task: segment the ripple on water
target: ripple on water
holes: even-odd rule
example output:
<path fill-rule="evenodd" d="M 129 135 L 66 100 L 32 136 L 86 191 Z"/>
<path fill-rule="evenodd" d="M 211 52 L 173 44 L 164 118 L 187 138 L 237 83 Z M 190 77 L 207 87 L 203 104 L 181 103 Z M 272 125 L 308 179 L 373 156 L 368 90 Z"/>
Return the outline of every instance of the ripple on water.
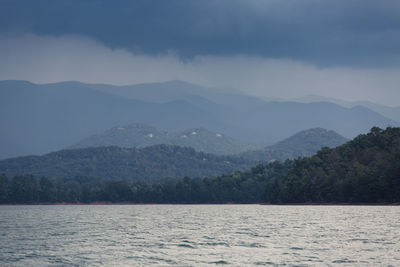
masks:
<path fill-rule="evenodd" d="M 400 225 L 397 220 L 400 216 L 400 207 L 378 206 L 363 207 L 341 206 L 271 206 L 245 205 L 146 205 L 122 206 L 0 206 L 0 266 L 85 266 L 89 265 L 118 266 L 185 266 L 222 265 L 245 266 L 251 265 L 276 266 L 344 265 L 377 266 L 400 266 Z"/>
<path fill-rule="evenodd" d="M 179 244 L 176 246 L 186 248 L 195 249 L 195 247 L 189 244 Z"/>
<path fill-rule="evenodd" d="M 212 264 L 223 265 L 228 264 L 230 263 L 224 260 L 218 260 L 220 261 L 209 262 Z"/>

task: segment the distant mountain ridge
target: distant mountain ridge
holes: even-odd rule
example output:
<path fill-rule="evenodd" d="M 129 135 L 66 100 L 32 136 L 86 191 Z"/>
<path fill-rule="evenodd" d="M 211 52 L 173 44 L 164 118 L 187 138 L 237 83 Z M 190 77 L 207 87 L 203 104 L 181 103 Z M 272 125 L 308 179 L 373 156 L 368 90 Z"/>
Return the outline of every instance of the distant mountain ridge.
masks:
<path fill-rule="evenodd" d="M 159 130 L 153 127 L 140 123 L 136 123 L 124 126 L 114 127 L 100 134 L 96 134 L 88 137 L 70 147 L 73 148 L 98 147 L 105 146 L 116 146 L 130 148 L 135 147 L 140 148 L 158 144 L 175 145 L 185 147 L 191 147 L 200 152 L 210 153 L 220 155 L 238 154 L 251 149 L 255 149 L 256 146 L 244 143 L 227 136 L 222 133 L 217 133 L 209 131 L 203 128 L 195 128 L 189 129 L 179 132 L 171 133 Z"/>
<path fill-rule="evenodd" d="M 316 95 L 308 95 L 294 100 L 305 103 L 320 102 L 328 102 L 340 105 L 341 106 L 349 108 L 360 106 L 365 107 L 391 119 L 395 121 L 400 122 L 400 106 L 393 107 L 375 103 L 368 101 L 346 101 L 339 99 L 324 97 Z"/>
<path fill-rule="evenodd" d="M 265 147 L 264 149 L 245 152 L 239 156 L 255 161 L 264 162 L 275 161 L 273 160 L 283 161 L 300 157 L 306 157 L 311 156 L 324 147 L 328 147 L 333 148 L 343 144 L 350 140 L 331 130 L 327 130 L 322 128 L 314 128 L 300 132 L 273 145 Z"/>
<path fill-rule="evenodd" d="M 149 84 L 145 85 L 155 96 L 164 92 L 165 97 L 158 102 L 153 101 L 144 94 L 140 100 L 135 99 L 135 92 L 130 96 L 117 93 L 119 86 L 86 84 L 75 82 L 68 82 L 49 84 L 34 84 L 24 81 L 0 81 L 0 158 L 12 157 L 30 154 L 42 154 L 68 147 L 88 136 L 99 133 L 118 125 L 127 125 L 135 122 L 148 124 L 164 131 L 177 132 L 193 128 L 204 128 L 216 133 L 222 133 L 242 142 L 254 144 L 272 144 L 281 140 L 282 136 L 290 136 L 301 130 L 318 127 L 334 130 L 345 137 L 350 138 L 367 131 L 374 126 L 384 128 L 388 126 L 396 126 L 400 124 L 364 107 L 345 108 L 335 104 L 325 102 L 313 103 L 283 102 L 266 102 L 260 99 L 243 94 L 211 89 L 175 81 L 171 82 Z M 124 87 L 130 93 L 142 85 Z M 178 88 L 176 94 L 168 93 Z M 102 87 L 108 88 L 106 93 Z"/>

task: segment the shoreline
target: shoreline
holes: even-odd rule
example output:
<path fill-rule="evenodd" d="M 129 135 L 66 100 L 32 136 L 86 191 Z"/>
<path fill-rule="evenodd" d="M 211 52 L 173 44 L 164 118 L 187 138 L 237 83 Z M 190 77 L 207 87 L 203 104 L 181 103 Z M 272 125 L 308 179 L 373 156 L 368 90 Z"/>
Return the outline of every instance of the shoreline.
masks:
<path fill-rule="evenodd" d="M 249 205 L 272 206 L 400 206 L 400 203 L 339 203 L 341 202 L 333 203 L 236 203 L 232 202 L 220 203 L 155 203 L 148 203 L 126 202 L 93 202 L 89 203 L 77 202 L 58 202 L 56 203 L 4 203 L 0 204 L 0 206 L 96 206 L 129 205 L 166 205 Z"/>

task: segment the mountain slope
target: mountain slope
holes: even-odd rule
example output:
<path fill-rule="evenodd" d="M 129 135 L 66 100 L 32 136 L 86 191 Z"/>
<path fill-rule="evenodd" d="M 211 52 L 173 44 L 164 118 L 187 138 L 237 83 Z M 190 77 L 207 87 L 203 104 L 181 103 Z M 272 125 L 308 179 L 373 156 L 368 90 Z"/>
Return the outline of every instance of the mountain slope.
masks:
<path fill-rule="evenodd" d="M 263 102 L 262 100 L 235 93 L 215 93 L 204 90 L 198 96 L 195 92 L 189 97 L 183 99 L 178 95 L 167 95 L 169 102 L 152 103 L 104 92 L 98 88 L 105 86 L 118 89 L 118 87 L 103 85 L 94 85 L 72 82 L 39 85 L 21 81 L 0 81 L 0 158 L 31 154 L 40 154 L 58 150 L 71 145 L 90 135 L 104 131 L 116 125 L 127 125 L 133 122 L 150 124 L 160 129 L 177 132 L 192 128 L 204 128 L 217 133 L 221 133 L 243 142 L 254 144 L 272 144 L 303 129 L 319 127 L 333 130 L 346 137 L 350 138 L 367 131 L 373 126 L 385 127 L 389 125 L 396 126 L 397 122 L 390 120 L 379 114 L 363 107 L 346 108 L 330 103 Z M 162 84 L 150 84 L 155 87 L 154 92 L 160 92 L 157 88 Z"/>
<path fill-rule="evenodd" d="M 83 138 L 97 132 L 101 132 L 116 125 L 126 125 L 133 121 L 153 124 L 163 128 L 176 129 L 183 129 L 205 124 L 213 126 L 222 124 L 214 120 L 208 111 L 185 102 L 157 104 L 128 99 L 89 88 L 86 84 L 68 82 L 64 83 L 37 85 L 31 83 L 19 81 L 1 81 L 0 86 L 0 137 L 0 158 L 31 154 L 39 154 L 57 150 L 77 142 Z"/>
<path fill-rule="evenodd" d="M 168 137 L 168 133 L 142 123 L 136 123 L 123 126 L 114 127 L 105 131 L 105 132 L 87 137 L 75 144 L 69 148 L 82 148 L 93 147 L 112 146 L 116 146 L 128 148 L 137 147 L 144 147 L 153 145 L 158 144 L 171 144 L 166 140 Z"/>
<path fill-rule="evenodd" d="M 248 150 L 256 148 L 257 146 L 248 144 L 241 142 L 230 137 L 222 133 L 217 133 L 209 131 L 203 128 L 193 128 L 181 132 L 170 134 L 170 138 L 171 144 L 181 146 L 185 146 L 192 147 L 198 151 L 220 155 L 228 155 L 241 153 Z"/>
<path fill-rule="evenodd" d="M 255 148 L 255 146 L 252 146 L 229 137 L 221 133 L 215 133 L 202 128 L 194 128 L 179 132 L 173 133 L 169 133 L 165 131 L 161 131 L 153 127 L 143 124 L 137 123 L 119 127 L 115 127 L 106 131 L 103 133 L 90 136 L 82 140 L 70 148 L 98 147 L 103 146 L 136 147 L 144 147 L 159 144 L 164 144 L 175 145 L 185 147 L 192 147 L 197 151 L 221 155 L 236 154 Z"/>
<path fill-rule="evenodd" d="M 273 160 L 284 161 L 287 159 L 293 159 L 299 157 L 306 157 L 314 154 L 323 147 L 336 147 L 348 141 L 349 140 L 333 131 L 329 131 L 321 128 L 314 128 L 308 130 L 302 131 L 273 145 L 260 150 L 249 151 L 241 154 L 242 157 L 261 162 L 268 162 Z"/>
<path fill-rule="evenodd" d="M 18 174 L 31 174 L 39 177 L 43 176 L 51 178 L 78 179 L 81 177 L 85 179 L 112 180 L 120 180 L 120 179 L 132 181 L 139 180 L 156 180 L 168 177 L 172 177 L 177 178 L 186 176 L 197 177 L 209 176 L 220 173 L 227 173 L 248 168 L 252 163 L 239 157 L 219 156 L 197 152 L 191 148 L 184 148 L 176 146 L 158 145 L 139 149 L 133 148 L 105 147 L 77 149 L 63 150 L 51 153 L 41 156 L 30 156 L 8 159 L 0 161 L 0 173 L 3 173 L 11 177 Z"/>
<path fill-rule="evenodd" d="M 202 106 L 206 105 L 210 109 L 214 104 L 222 105 L 226 107 L 242 108 L 246 108 L 249 106 L 258 106 L 266 103 L 257 97 L 249 96 L 240 92 L 233 92 L 217 88 L 209 88 L 189 83 L 184 81 L 175 80 L 158 83 L 148 83 L 124 86 L 100 85 L 88 85 L 94 89 L 124 97 L 148 102 L 159 103 L 164 103 L 179 100 L 184 100 L 194 104 Z"/>
<path fill-rule="evenodd" d="M 395 107 L 387 106 L 380 104 L 375 103 L 368 101 L 356 101 L 354 102 L 341 100 L 339 99 L 325 97 L 314 95 L 309 95 L 304 97 L 296 99 L 295 101 L 306 103 L 319 102 L 330 102 L 345 107 L 350 108 L 354 107 L 359 106 L 365 107 L 395 121 L 400 122 L 400 106 Z"/>
<path fill-rule="evenodd" d="M 388 128 L 384 130 L 374 127 L 369 134 L 359 136 L 343 145 L 333 149 L 325 148 L 312 157 L 286 161 L 283 163 L 275 162 L 264 165 L 258 165 L 245 172 L 237 172 L 199 179 L 192 178 L 170 179 L 154 182 L 113 180 L 109 181 L 84 179 L 77 177 L 73 180 L 38 178 L 28 175 L 19 175 L 8 178 L 0 173 L 0 189 L 4 192 L 0 196 L 0 203 L 74 202 L 93 202 L 98 201 L 152 203 L 254 203 L 267 202 L 288 204 L 293 203 L 356 203 L 361 204 L 378 203 L 395 204 L 400 202 L 400 128 Z"/>
<path fill-rule="evenodd" d="M 368 134 L 359 136 L 343 145 L 332 149 L 322 149 L 315 155 L 309 158 L 298 159 L 293 162 L 293 167 L 282 177 L 270 182 L 267 188 L 265 197 L 268 202 L 300 203 L 309 202 L 319 203 L 334 202 L 379 203 L 386 202 L 393 203 L 400 202 L 400 128 L 388 128 L 384 130 L 374 127 Z"/>

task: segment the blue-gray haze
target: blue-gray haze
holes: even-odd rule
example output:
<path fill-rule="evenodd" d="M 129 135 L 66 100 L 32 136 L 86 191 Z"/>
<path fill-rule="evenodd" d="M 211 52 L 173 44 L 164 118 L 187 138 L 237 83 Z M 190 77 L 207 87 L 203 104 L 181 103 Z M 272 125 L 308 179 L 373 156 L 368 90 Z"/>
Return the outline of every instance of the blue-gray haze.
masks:
<path fill-rule="evenodd" d="M 384 127 L 400 125 L 399 123 L 367 108 L 359 106 L 348 108 L 326 102 L 308 103 L 286 102 L 266 102 L 240 94 L 218 93 L 186 83 L 175 82 L 122 87 L 76 83 L 62 83 L 38 85 L 19 81 L 0 81 L 0 121 L 2 126 L 0 130 L 0 158 L 45 153 L 69 147 L 73 144 L 88 136 L 102 132 L 112 127 L 141 122 L 168 131 L 180 131 L 191 128 L 203 127 L 211 131 L 225 134 L 238 140 L 254 144 L 270 145 L 286 138 L 300 131 L 317 127 L 333 130 L 348 138 L 352 138 L 361 133 L 366 133 L 374 126 Z"/>

